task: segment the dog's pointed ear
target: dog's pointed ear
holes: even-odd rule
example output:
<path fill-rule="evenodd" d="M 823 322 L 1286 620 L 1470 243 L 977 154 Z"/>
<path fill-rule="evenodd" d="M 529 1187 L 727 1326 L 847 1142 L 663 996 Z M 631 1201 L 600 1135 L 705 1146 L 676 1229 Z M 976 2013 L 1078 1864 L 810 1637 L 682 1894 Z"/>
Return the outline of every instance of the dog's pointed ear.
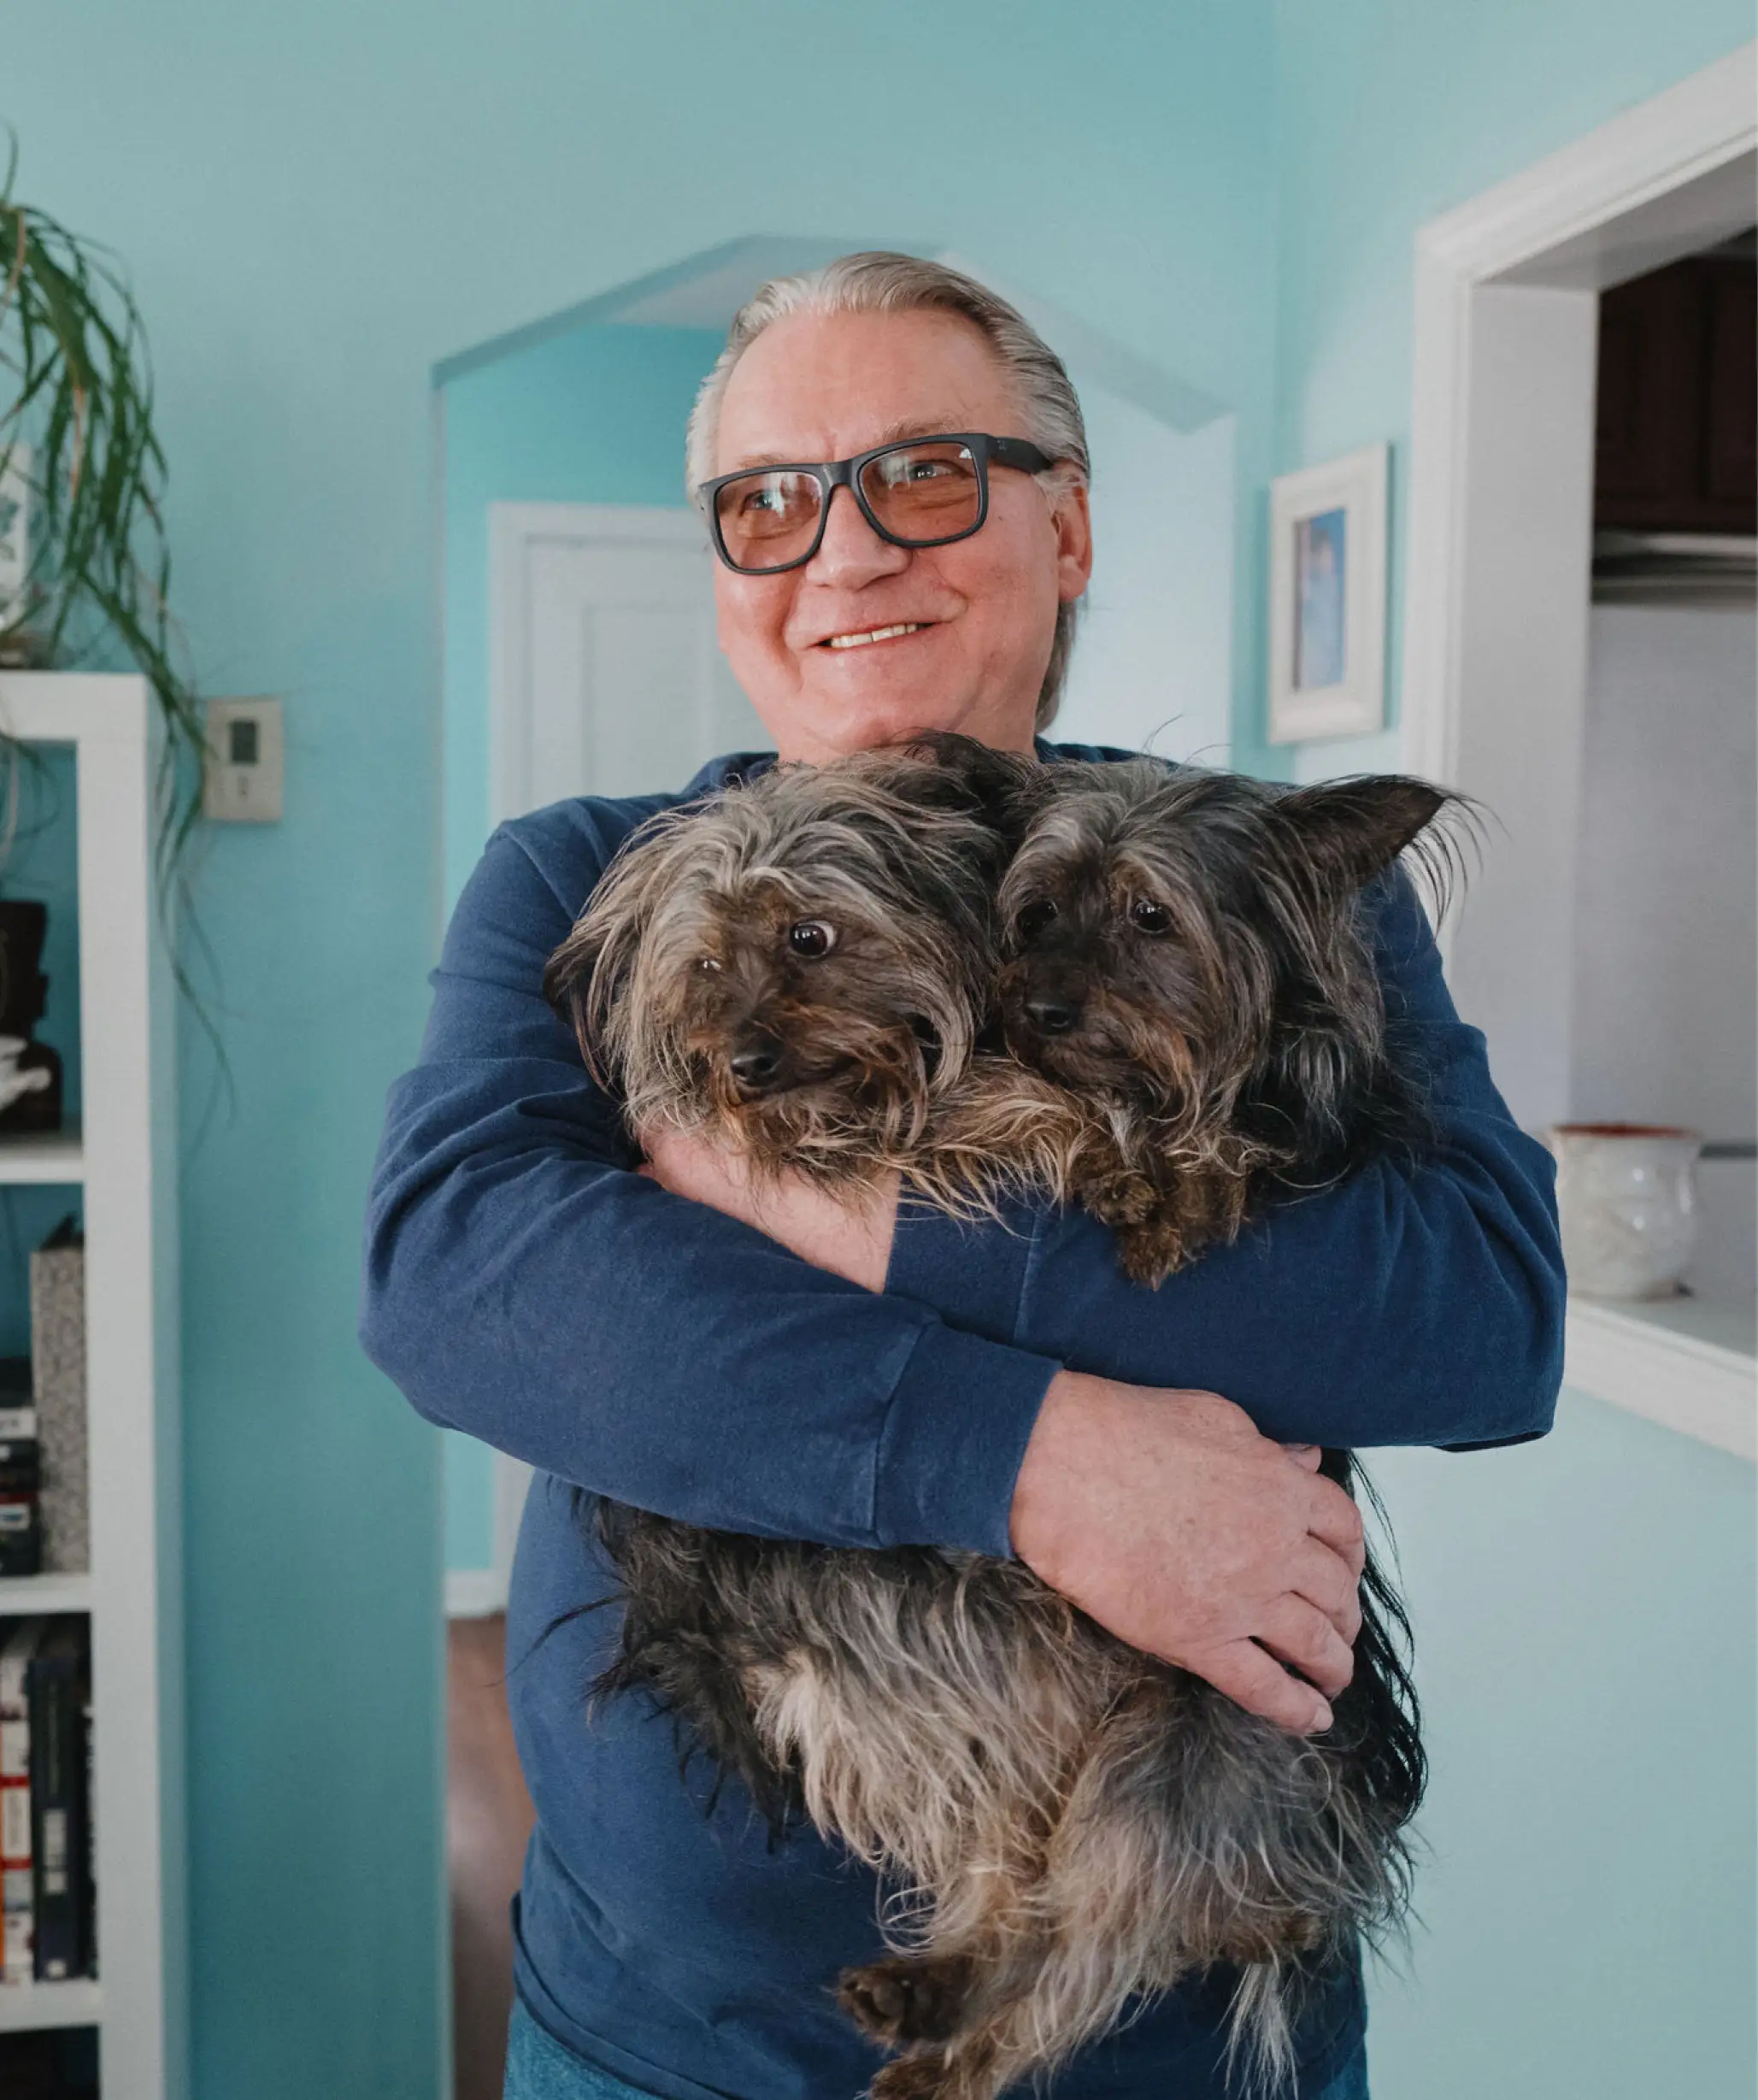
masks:
<path fill-rule="evenodd" d="M 1305 855 L 1343 879 L 1352 890 L 1364 887 L 1390 867 L 1455 797 L 1418 779 L 1395 774 L 1354 778 L 1291 791 L 1276 803 L 1277 817 L 1291 831 Z"/>
<path fill-rule="evenodd" d="M 625 839 L 565 939 L 551 954 L 544 970 L 543 988 L 546 1001 L 573 1032 L 588 1069 L 602 1085 L 609 1081 L 607 1044 L 614 1015 L 635 971 L 668 839 L 676 842 L 680 812 L 667 811 Z"/>
<path fill-rule="evenodd" d="M 592 977 L 605 941 L 607 929 L 603 922 L 594 923 L 584 913 L 565 939 L 549 957 L 543 977 L 544 997 L 553 1009 L 572 1026 L 578 1028 Z"/>

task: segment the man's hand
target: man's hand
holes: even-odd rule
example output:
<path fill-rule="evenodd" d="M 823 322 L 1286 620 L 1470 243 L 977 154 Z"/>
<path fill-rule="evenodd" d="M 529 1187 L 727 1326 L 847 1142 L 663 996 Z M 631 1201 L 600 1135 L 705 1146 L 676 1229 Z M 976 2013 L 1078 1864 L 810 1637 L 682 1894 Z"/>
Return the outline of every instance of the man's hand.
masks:
<path fill-rule="evenodd" d="M 899 1201 L 897 1177 L 890 1176 L 869 1191 L 850 1190 L 832 1194 L 798 1174 L 753 1176 L 746 1160 L 697 1138 L 659 1131 L 641 1133 L 648 1164 L 642 1169 L 669 1191 L 738 1219 L 786 1247 L 802 1259 L 876 1292 L 884 1290 Z"/>
<path fill-rule="evenodd" d="M 1198 1674 L 1238 1703 L 1289 1729 L 1307 1733 L 1332 1725 L 1327 1705 L 1349 1682 L 1361 1618 L 1357 1587 L 1365 1559 L 1361 1519 L 1350 1497 L 1317 1473 L 1317 1447 L 1285 1448 L 1261 1436 L 1242 1410 L 1214 1393 L 1164 1391 L 1063 1371 L 1051 1383 L 1018 1474 L 1010 1522 L 1014 1549 L 1034 1572 L 1124 1641 Z"/>
<path fill-rule="evenodd" d="M 1293 1731 L 1324 1730 L 1332 1721 L 1326 1703 L 1350 1681 L 1363 1552 L 1361 1516 L 1349 1496 L 1317 1474 L 1318 1449 L 1288 1450 L 1261 1436 L 1244 1412 L 1217 1395 L 1140 1387 L 1065 1371 L 1052 1380 L 1017 1477 L 1010 1522 L 1013 1545 L 1034 1572 L 1125 1641 L 1199 1674 L 1241 1704 Z M 895 1179 L 870 1193 L 826 1191 L 801 1175 L 753 1176 L 745 1161 L 697 1138 L 644 1132 L 648 1174 L 670 1191 L 744 1221 L 808 1262 L 878 1292 L 885 1285 L 898 1203 Z"/>

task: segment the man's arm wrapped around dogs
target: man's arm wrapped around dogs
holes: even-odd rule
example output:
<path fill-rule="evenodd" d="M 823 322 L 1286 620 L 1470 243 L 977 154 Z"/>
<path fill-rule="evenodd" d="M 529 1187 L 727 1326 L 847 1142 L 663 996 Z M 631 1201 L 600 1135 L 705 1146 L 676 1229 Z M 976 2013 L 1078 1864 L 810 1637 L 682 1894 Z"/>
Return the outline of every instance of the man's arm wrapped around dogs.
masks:
<path fill-rule="evenodd" d="M 599 1494 L 706 1526 L 861 1547 L 938 1543 L 1006 1556 L 1013 1483 L 1055 1362 L 947 1325 L 926 1303 L 877 1294 L 804 1263 L 762 1233 L 640 1178 L 615 1104 L 588 1079 L 572 1033 L 542 997 L 543 968 L 619 843 L 657 801 L 644 805 L 569 803 L 502 828 L 458 903 L 444 947 L 420 1063 L 392 1088 L 368 1213 L 362 1341 L 419 1411 Z"/>
<path fill-rule="evenodd" d="M 1217 1391 L 1245 1409 L 1262 1432 L 1281 1440 L 1346 1447 L 1432 1444 L 1455 1450 L 1525 1440 L 1549 1429 L 1561 1375 L 1566 1289 L 1549 1151 L 1514 1124 L 1490 1075 L 1483 1035 L 1458 1019 L 1428 921 L 1407 876 L 1396 871 L 1371 895 L 1376 958 L 1391 1036 L 1422 1076 L 1433 1124 L 1433 1147 L 1417 1161 L 1387 1157 L 1320 1194 L 1285 1203 L 1150 1292 L 1119 1273 L 1107 1229 L 1075 1210 L 1014 1221 L 1030 1243 L 1014 1305 L 1004 1313 L 957 1223 L 913 1209 L 900 1217 L 888 1282 L 891 1291 L 926 1295 L 946 1316 L 1089 1372 L 1138 1384 Z"/>
<path fill-rule="evenodd" d="M 976 1229 L 914 1216 L 900 1226 L 889 1291 L 881 1297 L 802 1262 L 760 1233 L 638 1178 L 614 1104 L 588 1081 L 570 1032 L 542 1000 L 542 967 L 604 864 L 644 807 L 574 803 L 503 829 L 467 889 L 449 933 L 421 1062 L 393 1089 L 369 1215 L 362 1340 L 420 1411 L 598 1492 L 703 1524 L 863 1546 L 925 1542 L 1006 1554 L 1012 1488 L 1048 1382 L 1060 1365 L 1234 1394 L 1274 1435 L 1300 1442 L 1464 1444 L 1539 1433 L 1549 1423 L 1560 1347 L 1561 1280 L 1544 1155 L 1514 1130 L 1489 1081 L 1479 1039 L 1454 1019 L 1420 915 L 1381 934 L 1388 1001 L 1426 1033 L 1442 1144 L 1417 1174 L 1386 1168 L 1300 1205 L 1151 1294 L 1122 1281 L 1103 1228 L 1048 1212 Z"/>

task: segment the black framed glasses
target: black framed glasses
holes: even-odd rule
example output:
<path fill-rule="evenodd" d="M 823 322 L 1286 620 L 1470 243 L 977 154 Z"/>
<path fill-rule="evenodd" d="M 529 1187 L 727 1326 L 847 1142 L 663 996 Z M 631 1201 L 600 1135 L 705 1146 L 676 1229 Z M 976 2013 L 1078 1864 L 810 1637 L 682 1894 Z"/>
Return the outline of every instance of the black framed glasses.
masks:
<path fill-rule="evenodd" d="M 834 489 L 847 486 L 874 532 L 898 547 L 921 548 L 951 544 L 980 530 L 989 509 L 989 467 L 994 464 L 1038 475 L 1055 464 L 1050 456 L 1028 440 L 962 432 L 894 442 L 838 462 L 779 464 L 744 470 L 700 484 L 697 495 L 708 520 L 716 551 L 728 568 L 742 574 L 772 574 L 805 564 L 819 551 Z"/>

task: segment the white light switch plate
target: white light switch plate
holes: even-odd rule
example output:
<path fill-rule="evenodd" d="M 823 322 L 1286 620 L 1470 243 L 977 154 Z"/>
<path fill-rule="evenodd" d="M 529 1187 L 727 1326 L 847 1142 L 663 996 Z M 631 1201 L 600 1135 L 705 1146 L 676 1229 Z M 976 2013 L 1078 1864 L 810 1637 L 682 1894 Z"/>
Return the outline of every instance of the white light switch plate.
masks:
<path fill-rule="evenodd" d="M 206 715 L 207 752 L 203 784 L 203 815 L 213 820 L 254 822 L 279 821 L 282 816 L 284 766 L 282 709 L 279 698 L 257 697 L 217 700 L 208 703 Z"/>

